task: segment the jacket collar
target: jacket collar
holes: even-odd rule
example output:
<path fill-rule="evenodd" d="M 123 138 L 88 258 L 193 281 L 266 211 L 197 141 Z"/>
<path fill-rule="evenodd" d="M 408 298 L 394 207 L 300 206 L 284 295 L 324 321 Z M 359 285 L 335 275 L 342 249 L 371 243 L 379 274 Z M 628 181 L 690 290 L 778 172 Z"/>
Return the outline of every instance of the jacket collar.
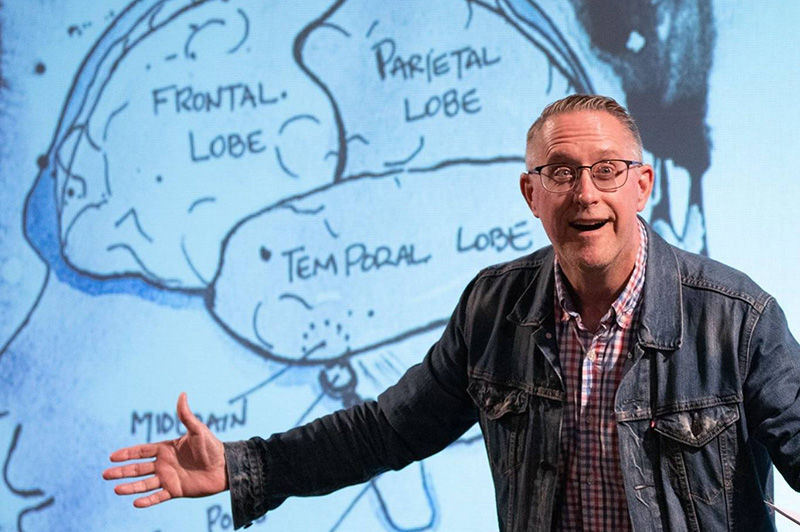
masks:
<path fill-rule="evenodd" d="M 638 336 L 639 343 L 644 347 L 666 350 L 673 350 L 680 347 L 682 336 L 682 294 L 679 268 L 675 251 L 645 222 L 648 239 L 647 265 L 641 302 L 640 321 Z M 511 322 L 524 326 L 543 327 L 552 318 L 554 309 L 554 251 L 551 245 L 544 250 L 544 257 L 532 280 L 518 300 L 507 317 Z"/>
<path fill-rule="evenodd" d="M 682 286 L 678 260 L 673 248 L 658 235 L 649 225 L 645 224 L 649 240 L 649 244 L 645 283 L 643 289 L 638 337 L 641 346 L 664 350 L 674 350 L 680 347 L 682 339 L 683 308 L 682 299 Z"/>

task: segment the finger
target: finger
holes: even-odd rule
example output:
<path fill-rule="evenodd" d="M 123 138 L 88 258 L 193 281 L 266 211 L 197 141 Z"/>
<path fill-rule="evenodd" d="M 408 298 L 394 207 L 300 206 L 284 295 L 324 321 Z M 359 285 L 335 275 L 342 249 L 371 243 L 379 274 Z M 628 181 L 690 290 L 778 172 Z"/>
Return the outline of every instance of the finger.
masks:
<path fill-rule="evenodd" d="M 145 462 L 123 466 L 112 467 L 103 472 L 103 478 L 110 480 L 124 478 L 130 478 L 143 476 L 155 473 L 155 464 L 154 460 L 149 462 Z"/>
<path fill-rule="evenodd" d="M 152 476 L 145 479 L 133 482 L 117 485 L 113 490 L 119 495 L 128 495 L 138 493 L 142 493 L 156 489 L 162 486 L 157 476 Z"/>
<path fill-rule="evenodd" d="M 184 424 L 189 432 L 195 433 L 199 433 L 203 427 L 203 423 L 193 414 L 189 407 L 188 402 L 187 394 L 183 391 L 178 398 L 177 410 L 180 421 Z"/>
<path fill-rule="evenodd" d="M 110 460 L 113 462 L 119 462 L 123 461 L 155 457 L 157 453 L 157 444 L 142 444 L 120 449 L 114 452 L 110 456 Z"/>
<path fill-rule="evenodd" d="M 134 500 L 134 506 L 139 508 L 143 508 L 155 505 L 170 499 L 172 498 L 171 494 L 163 489 L 147 496 L 138 498 L 139 499 Z"/>

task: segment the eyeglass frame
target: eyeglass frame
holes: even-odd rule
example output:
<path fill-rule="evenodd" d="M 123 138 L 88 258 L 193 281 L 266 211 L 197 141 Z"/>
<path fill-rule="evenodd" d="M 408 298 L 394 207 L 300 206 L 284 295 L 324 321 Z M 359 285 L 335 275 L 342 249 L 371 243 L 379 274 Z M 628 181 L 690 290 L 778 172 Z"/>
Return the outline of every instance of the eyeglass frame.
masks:
<path fill-rule="evenodd" d="M 645 163 L 641 161 L 611 158 L 598 160 L 590 165 L 573 165 L 565 163 L 550 163 L 525 170 L 523 174 L 530 175 L 539 174 L 541 185 L 546 191 L 552 194 L 565 194 L 574 190 L 576 184 L 579 180 L 581 169 L 586 168 L 589 172 L 592 183 L 597 189 L 603 192 L 614 192 L 620 189 L 627 183 L 629 171 L 631 167 L 642 167 Z M 626 172 L 625 180 L 619 185 L 611 189 L 603 189 L 597 186 L 592 170 L 592 167 L 600 163 L 614 161 L 622 162 L 626 164 L 625 172 Z M 575 170 L 575 174 L 569 188 L 563 191 L 550 191 L 545 184 L 544 178 L 551 179 L 540 172 L 543 168 L 555 165 L 564 166 Z"/>

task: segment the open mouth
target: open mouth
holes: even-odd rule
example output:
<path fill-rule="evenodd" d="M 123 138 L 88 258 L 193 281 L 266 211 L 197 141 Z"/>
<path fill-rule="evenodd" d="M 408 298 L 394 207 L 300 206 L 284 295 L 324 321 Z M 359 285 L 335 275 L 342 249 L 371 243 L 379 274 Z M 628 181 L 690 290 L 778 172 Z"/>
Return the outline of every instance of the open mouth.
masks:
<path fill-rule="evenodd" d="M 592 231 L 597 230 L 603 227 L 609 220 L 601 220 L 603 221 L 591 222 L 571 222 L 570 226 L 578 231 L 583 232 Z"/>

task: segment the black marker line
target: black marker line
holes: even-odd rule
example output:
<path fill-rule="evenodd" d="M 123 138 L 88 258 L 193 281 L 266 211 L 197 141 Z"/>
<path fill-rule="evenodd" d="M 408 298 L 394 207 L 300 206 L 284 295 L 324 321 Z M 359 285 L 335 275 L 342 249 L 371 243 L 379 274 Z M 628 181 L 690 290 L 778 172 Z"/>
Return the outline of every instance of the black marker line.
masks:
<path fill-rule="evenodd" d="M 390 161 L 384 162 L 384 166 L 389 167 L 398 166 L 403 165 L 407 163 L 417 156 L 424 147 L 424 136 L 420 136 L 419 141 L 418 147 L 414 150 L 412 154 L 406 158 L 402 160 L 396 161 Z"/>
<path fill-rule="evenodd" d="M 316 116 L 309 114 L 302 114 L 300 115 L 295 115 L 291 117 L 285 121 L 283 123 L 280 127 L 278 132 L 280 136 L 287 125 L 297 120 L 306 119 L 313 120 L 316 124 L 320 124 L 320 120 Z"/>
<path fill-rule="evenodd" d="M 377 19 L 373 21 L 366 34 L 365 37 L 368 38 L 370 37 L 372 32 L 379 23 L 379 22 Z"/>
<path fill-rule="evenodd" d="M 324 22 L 319 25 L 321 27 L 328 27 L 340 32 L 344 35 L 349 38 L 351 37 L 350 33 L 340 26 L 336 24 L 328 22 Z"/>
<path fill-rule="evenodd" d="M 151 30 L 153 30 L 155 26 L 154 25 L 154 21 L 155 17 L 159 14 L 164 5 L 163 1 L 158 4 L 152 8 L 153 12 L 150 16 L 148 20 L 148 25 Z"/>
<path fill-rule="evenodd" d="M 375 491 L 381 512 L 391 528 L 399 532 L 418 532 L 432 528 L 437 518 L 437 507 L 436 502 L 433 498 L 424 467 L 424 463 L 420 462 L 419 464 L 422 483 L 422 488 L 425 495 L 431 511 L 431 517 L 429 521 L 421 526 L 409 529 L 398 526 L 391 517 L 390 513 L 382 494 L 376 483 L 376 478 L 368 481 Z"/>
<path fill-rule="evenodd" d="M 85 134 L 90 146 L 96 151 L 98 152 L 102 151 L 100 145 L 96 143 L 90 134 L 90 129 L 87 121 L 86 125 L 83 129 L 82 133 Z"/>
<path fill-rule="evenodd" d="M 17 521 L 17 528 L 20 532 L 23 530 L 22 525 L 22 521 L 26 514 L 33 512 L 37 512 L 53 504 L 55 499 L 52 496 L 47 499 L 41 503 L 33 507 L 27 508 L 19 513 Z"/>
<path fill-rule="evenodd" d="M 336 165 L 333 174 L 333 183 L 339 182 L 346 166 L 347 160 L 347 144 L 345 138 L 344 120 L 336 100 L 328 86 L 305 64 L 303 56 L 303 48 L 311 33 L 317 28 L 322 25 L 344 4 L 344 0 L 336 0 L 322 15 L 309 23 L 298 33 L 293 43 L 292 53 L 295 61 L 298 66 L 324 93 L 328 99 L 332 109 L 334 122 L 336 128 L 338 149 Z"/>
<path fill-rule="evenodd" d="M 520 156 L 498 156 L 489 158 L 461 158 L 446 160 L 431 166 L 411 168 L 405 170 L 410 173 L 427 172 L 439 170 L 450 166 L 461 165 L 475 165 L 477 166 L 511 162 L 518 163 L 524 163 L 524 157 Z"/>
<path fill-rule="evenodd" d="M 226 53 L 231 54 L 236 52 L 244 43 L 247 39 L 249 35 L 249 20 L 245 12 L 241 8 L 237 8 L 237 12 L 241 15 L 244 21 L 245 27 L 244 35 L 240 41 L 231 49 Z"/>
<path fill-rule="evenodd" d="M 325 205 L 323 204 L 313 209 L 300 209 L 290 203 L 281 206 L 292 210 L 294 213 L 299 214 L 315 215 L 317 214 L 325 209 Z"/>
<path fill-rule="evenodd" d="M 208 26 L 214 24 L 225 25 L 225 21 L 222 19 L 210 19 L 198 26 L 190 23 L 190 29 L 192 30 L 192 34 L 188 37 L 186 42 L 184 46 L 184 56 L 190 59 L 194 59 L 193 55 L 189 53 L 189 46 L 194 37 L 202 30 Z"/>
<path fill-rule="evenodd" d="M 276 379 L 282 375 L 287 371 L 294 367 L 290 365 L 286 365 L 281 369 L 271 375 L 265 380 L 242 393 L 229 400 L 229 405 L 241 399 L 246 398 L 250 394 L 269 384 Z"/>
<path fill-rule="evenodd" d="M 416 335 L 436 329 L 444 326 L 448 323 L 449 319 L 434 320 L 426 324 L 410 329 L 392 337 L 386 339 L 355 350 L 349 350 L 340 356 L 339 358 L 351 357 L 363 353 L 382 347 L 396 343 Z"/>
<path fill-rule="evenodd" d="M 324 219 L 324 224 L 329 233 L 334 239 L 338 239 L 340 235 L 333 231 L 327 219 Z"/>
<path fill-rule="evenodd" d="M 112 196 L 111 186 L 110 188 L 109 167 L 108 158 L 106 153 L 104 150 L 103 154 L 104 168 L 104 179 L 106 190 L 107 196 Z"/>
<path fill-rule="evenodd" d="M 192 261 L 189 256 L 185 246 L 185 235 L 181 235 L 180 246 L 183 255 L 188 265 L 192 271 L 201 283 L 206 287 L 209 283 L 200 273 L 194 265 Z"/>
<path fill-rule="evenodd" d="M 358 134 L 354 134 L 349 137 L 346 138 L 346 142 L 348 143 L 354 140 L 358 140 L 365 144 L 365 145 L 369 145 L 369 143 L 362 135 Z"/>
<path fill-rule="evenodd" d="M 278 362 L 286 366 L 271 375 L 267 379 L 229 400 L 229 405 L 241 399 L 245 399 L 250 394 L 269 384 L 291 369 L 298 367 L 290 362 L 280 361 Z M 228 331 L 226 324 L 218 321 L 223 328 Z M 305 355 L 298 360 L 303 360 L 309 355 Z M 237 339 L 234 333 L 230 335 Z"/>
<path fill-rule="evenodd" d="M 298 178 L 299 176 L 287 168 L 282 160 L 281 154 L 278 146 L 276 144 L 275 151 L 276 157 L 280 167 L 286 174 L 293 178 Z"/>
<path fill-rule="evenodd" d="M 103 142 L 107 139 L 108 128 L 112 120 L 116 115 L 122 111 L 128 106 L 129 102 L 126 102 L 110 113 L 103 130 Z"/>
<path fill-rule="evenodd" d="M 106 249 L 106 251 L 114 251 L 120 249 L 128 251 L 136 262 L 145 273 L 157 282 L 163 283 L 166 287 L 173 286 L 180 284 L 180 279 L 174 279 L 176 278 L 169 279 L 163 278 L 149 270 L 132 247 L 127 244 L 120 243 L 109 245 Z"/>
<path fill-rule="evenodd" d="M 357 363 L 366 377 L 377 387 L 381 386 L 380 385 L 379 381 L 377 380 L 367 368 L 363 361 L 359 360 Z"/>
<path fill-rule="evenodd" d="M 289 293 L 282 293 L 278 298 L 279 300 L 286 299 L 290 299 L 298 301 L 301 304 L 308 310 L 312 310 L 315 308 L 306 301 L 306 300 L 299 296 L 295 294 Z"/>
<path fill-rule="evenodd" d="M 77 131 L 81 128 L 76 126 L 69 129 L 65 136 L 58 145 L 55 151 L 55 157 L 53 158 L 56 164 L 57 168 L 68 174 L 69 172 L 69 164 L 66 164 L 62 161 L 61 156 L 62 148 L 65 146 L 67 138 L 71 135 L 73 131 Z"/>
<path fill-rule="evenodd" d="M 468 29 L 471 23 L 473 15 L 472 3 L 471 0 L 467 0 L 468 15 L 467 20 L 464 27 L 466 29 Z"/>
<path fill-rule="evenodd" d="M 96 209 L 100 209 L 103 205 L 107 203 L 107 200 L 103 200 L 97 203 L 92 203 L 88 204 L 79 210 L 75 217 L 71 221 L 66 230 L 61 241 L 62 249 L 66 248 L 68 242 L 69 236 L 73 227 L 79 218 L 83 215 L 85 211 L 92 208 Z"/>
<path fill-rule="evenodd" d="M 72 179 L 79 181 L 81 185 L 82 189 L 82 193 L 75 198 L 77 199 L 83 199 L 86 195 L 86 191 L 87 187 L 86 184 L 86 180 L 82 176 L 77 174 L 69 173 L 65 181 L 65 185 L 71 180 Z M 67 187 L 65 186 L 65 191 Z"/>
<path fill-rule="evenodd" d="M 330 532 L 335 532 L 345 519 L 347 516 L 353 509 L 357 503 L 370 488 L 372 484 L 367 484 L 354 498 L 349 505 L 344 511 L 340 517 L 337 521 L 329 531 Z"/>
<path fill-rule="evenodd" d="M 303 356 L 301 360 L 310 357 L 310 355 L 314 352 L 327 346 L 327 342 L 324 340 L 322 340 L 310 349 L 303 352 Z"/>
<path fill-rule="evenodd" d="M 203 197 L 196 200 L 190 205 L 187 212 L 192 213 L 195 208 L 199 205 L 203 203 L 216 202 L 216 197 L 206 196 L 208 197 Z"/>
<path fill-rule="evenodd" d="M 175 60 L 178 56 L 178 54 L 176 53 L 172 53 L 172 54 L 165 56 L 164 59 L 166 61 L 170 61 Z"/>
<path fill-rule="evenodd" d="M 40 489 L 30 489 L 28 490 L 15 488 L 10 481 L 8 475 L 8 471 L 12 455 L 14 452 L 18 443 L 22 427 L 22 424 L 17 424 L 14 430 L 9 448 L 3 467 L 3 480 L 11 492 L 18 496 L 26 498 L 42 496 L 45 493 Z"/>
<path fill-rule="evenodd" d="M 394 370 L 401 373 L 401 370 L 393 365 L 390 358 L 394 359 L 401 368 L 405 365 L 400 358 L 392 351 L 387 351 L 387 355 L 384 359 L 392 368 Z"/>
<path fill-rule="evenodd" d="M 274 349 L 273 345 L 265 340 L 261 337 L 258 331 L 257 321 L 260 310 L 262 304 L 263 303 L 259 302 L 253 312 L 252 323 L 252 327 L 254 335 L 267 349 Z"/>
<path fill-rule="evenodd" d="M 51 269 L 49 265 L 36 250 L 36 252 L 38 257 L 45 263 L 46 271 L 44 281 L 33 303 L 21 323 L 17 327 L 5 343 L 0 348 L 0 359 L 19 334 L 28 324 L 34 312 L 37 308 L 42 298 L 49 281 Z"/>
<path fill-rule="evenodd" d="M 134 223 L 137 230 L 149 243 L 153 243 L 153 239 L 143 229 L 139 221 L 137 213 L 135 208 L 130 208 L 122 217 L 115 222 L 115 227 L 118 228 L 129 216 L 133 216 Z"/>
<path fill-rule="evenodd" d="M 308 415 L 325 397 L 327 395 L 325 391 L 323 391 L 314 400 L 295 423 L 293 426 L 295 427 L 299 426 Z M 338 377 L 339 376 L 334 377 L 334 382 Z"/>
<path fill-rule="evenodd" d="M 363 178 L 377 178 L 389 176 L 401 173 L 403 172 L 403 169 L 394 169 L 383 172 L 369 172 L 369 171 L 358 174 L 349 175 L 344 177 L 341 181 L 353 180 Z"/>
<path fill-rule="evenodd" d="M 567 80 L 568 84 L 576 88 L 578 92 L 591 94 L 595 92 L 591 82 L 580 60 L 565 39 L 562 33 L 537 3 L 530 2 L 531 7 L 536 11 L 539 21 L 529 19 L 524 16 L 508 0 L 503 0 L 504 8 L 492 9 L 487 6 L 483 6 L 501 17 L 526 38 L 546 56 L 549 62 L 555 66 Z M 540 39 L 552 48 L 553 52 L 542 44 L 515 20 L 508 16 L 506 11 L 510 12 L 519 20 L 523 20 L 537 32 Z M 563 60 L 564 66 L 560 63 L 554 52 Z"/>

